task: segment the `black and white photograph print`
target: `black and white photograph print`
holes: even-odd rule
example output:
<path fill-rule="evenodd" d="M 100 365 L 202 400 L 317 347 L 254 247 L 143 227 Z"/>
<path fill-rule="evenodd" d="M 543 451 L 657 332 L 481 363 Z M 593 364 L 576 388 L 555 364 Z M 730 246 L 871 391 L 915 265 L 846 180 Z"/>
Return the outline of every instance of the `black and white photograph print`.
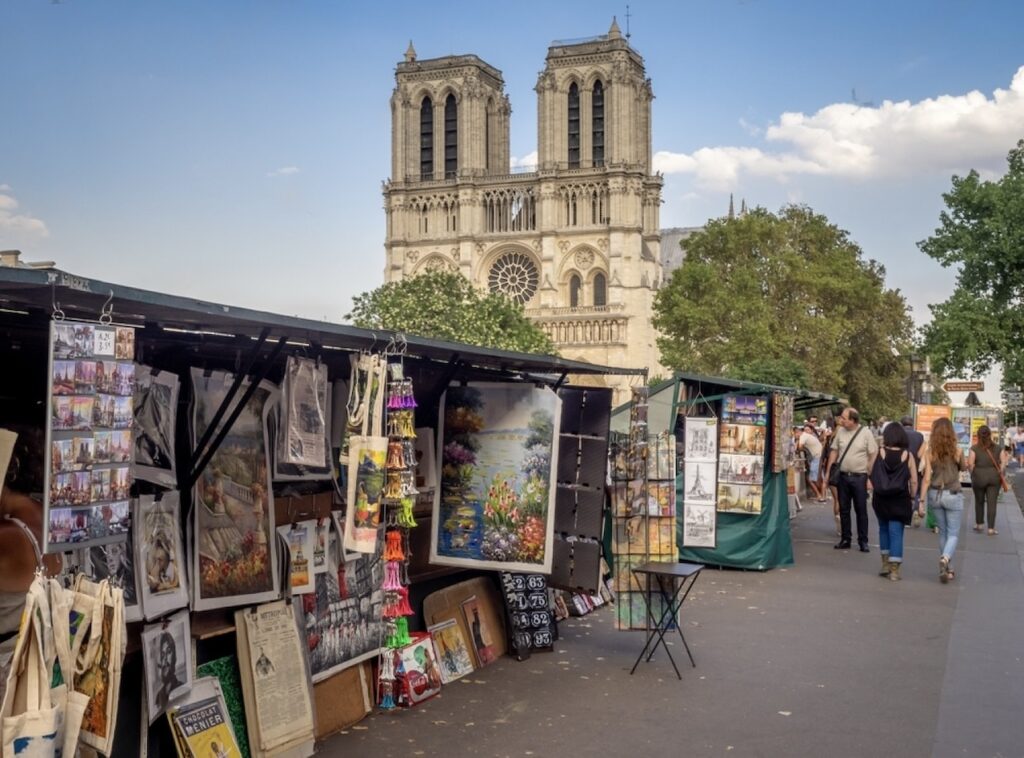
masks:
<path fill-rule="evenodd" d="M 142 631 L 142 646 L 146 681 L 147 701 L 150 723 L 166 712 L 174 700 L 190 690 L 193 683 L 189 618 L 188 610 L 183 610 L 157 623 L 148 625 Z"/>
<path fill-rule="evenodd" d="M 718 441 L 718 423 L 716 417 L 686 417 L 685 422 L 685 444 L 684 459 L 688 461 L 714 461 L 717 455 Z"/>
<path fill-rule="evenodd" d="M 176 374 L 156 371 L 147 366 L 139 365 L 136 369 L 134 403 L 134 441 L 135 477 L 156 484 L 170 488 L 175 486 L 174 434 L 180 381 Z"/>
<path fill-rule="evenodd" d="M 113 584 L 123 590 L 127 621 L 130 621 L 128 608 L 138 604 L 137 577 L 135 573 L 131 529 L 124 540 L 88 548 L 90 575 L 97 581 L 111 579 Z"/>
<path fill-rule="evenodd" d="M 716 545 L 716 505 L 708 503 L 684 503 L 683 512 L 683 523 L 682 534 L 684 547 L 715 549 Z"/>

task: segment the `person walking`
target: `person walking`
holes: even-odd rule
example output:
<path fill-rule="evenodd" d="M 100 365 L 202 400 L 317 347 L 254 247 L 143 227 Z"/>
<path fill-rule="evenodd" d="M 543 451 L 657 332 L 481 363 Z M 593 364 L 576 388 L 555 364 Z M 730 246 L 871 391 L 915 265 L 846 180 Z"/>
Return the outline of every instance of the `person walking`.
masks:
<path fill-rule="evenodd" d="M 970 449 L 967 462 L 967 466 L 970 473 L 975 506 L 975 514 L 974 531 L 981 532 L 985 527 L 986 505 L 988 535 L 996 535 L 995 522 L 997 501 L 1000 488 L 1004 480 L 1001 469 L 996 457 L 997 452 L 990 429 L 986 424 L 978 428 L 976 443 Z"/>
<path fill-rule="evenodd" d="M 913 427 L 913 419 L 909 416 L 903 416 L 900 421 L 907 438 L 907 449 L 913 458 L 913 465 L 916 472 L 921 473 L 921 463 L 922 449 L 925 444 L 924 435 Z M 921 493 L 917 491 L 912 498 L 912 524 L 915 528 L 920 526 L 921 518 L 918 512 Z"/>
<path fill-rule="evenodd" d="M 870 476 L 873 489 L 872 506 L 879 523 L 879 540 L 882 567 L 879 575 L 894 581 L 900 581 L 903 557 L 904 528 L 911 523 L 913 502 L 917 489 L 917 473 L 914 458 L 909 451 L 906 431 L 902 425 L 892 422 L 885 427 L 882 438 L 882 445 L 873 465 Z"/>
<path fill-rule="evenodd" d="M 951 566 L 958 541 L 963 509 L 963 498 L 960 481 L 960 472 L 966 470 L 966 463 L 951 422 L 948 418 L 938 418 L 933 423 L 926 457 L 921 491 L 927 493 L 927 505 L 934 515 L 938 526 L 940 554 L 940 581 L 945 584 L 955 578 L 955 573 Z"/>
<path fill-rule="evenodd" d="M 852 536 L 851 507 L 856 514 L 858 547 L 861 552 L 868 552 L 868 517 L 867 513 L 868 475 L 879 449 L 873 433 L 860 425 L 858 410 L 848 406 L 840 415 L 834 443 L 829 454 L 829 469 L 830 483 L 834 481 L 836 476 L 832 471 L 834 465 L 838 470 L 837 486 L 839 499 L 840 531 L 840 541 L 834 545 L 834 549 L 850 549 Z"/>
<path fill-rule="evenodd" d="M 1014 451 L 1017 458 L 1018 465 L 1024 468 L 1024 427 L 1018 426 L 1013 436 Z"/>

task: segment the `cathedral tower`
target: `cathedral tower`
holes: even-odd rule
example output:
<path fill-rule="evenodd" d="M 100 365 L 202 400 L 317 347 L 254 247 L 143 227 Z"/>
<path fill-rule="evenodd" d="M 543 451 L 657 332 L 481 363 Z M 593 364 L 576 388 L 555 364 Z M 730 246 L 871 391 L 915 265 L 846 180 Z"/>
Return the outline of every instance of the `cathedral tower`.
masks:
<path fill-rule="evenodd" d="M 651 86 L 640 57 L 613 22 L 607 35 L 552 44 L 538 79 L 538 165 L 530 172 L 512 173 L 509 164 L 509 104 L 500 72 L 472 54 L 419 61 L 411 44 L 396 72 L 396 85 L 392 98 L 392 178 L 385 183 L 387 282 L 437 268 L 460 272 L 480 288 L 502 292 L 523 304 L 527 315 L 545 330 L 565 358 L 661 371 L 651 318 L 654 295 L 661 281 L 659 219 L 662 179 L 651 173 Z"/>

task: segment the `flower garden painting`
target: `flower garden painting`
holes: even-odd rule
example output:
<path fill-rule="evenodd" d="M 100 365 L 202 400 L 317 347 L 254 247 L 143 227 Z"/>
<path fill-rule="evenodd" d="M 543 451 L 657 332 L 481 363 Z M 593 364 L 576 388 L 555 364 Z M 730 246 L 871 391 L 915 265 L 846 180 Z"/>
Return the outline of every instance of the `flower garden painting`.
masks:
<path fill-rule="evenodd" d="M 552 461 L 557 460 L 558 428 L 561 401 L 552 390 L 517 384 L 472 384 L 449 387 L 441 403 L 439 436 L 440 484 L 435 493 L 430 560 L 437 564 L 529 572 L 550 573 L 552 557 L 554 484 Z"/>

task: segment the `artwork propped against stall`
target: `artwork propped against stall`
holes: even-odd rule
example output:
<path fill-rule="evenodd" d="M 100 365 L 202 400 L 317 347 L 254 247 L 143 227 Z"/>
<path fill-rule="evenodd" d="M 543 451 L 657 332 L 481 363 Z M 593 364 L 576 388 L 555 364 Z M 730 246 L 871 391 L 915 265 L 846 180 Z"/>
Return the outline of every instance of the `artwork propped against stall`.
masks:
<path fill-rule="evenodd" d="M 132 440 L 132 406 L 135 381 L 134 329 L 107 324 L 65 321 L 51 321 L 47 418 L 43 492 L 45 513 L 44 534 L 45 549 L 50 552 L 123 541 L 130 525 L 129 492 L 131 484 Z"/>
<path fill-rule="evenodd" d="M 449 684 L 470 673 L 474 670 L 468 647 L 456 620 L 450 619 L 428 627 L 440 666 L 443 684 Z"/>
<path fill-rule="evenodd" d="M 136 514 L 139 526 L 135 543 L 135 565 L 141 578 L 139 585 L 141 606 L 146 620 L 152 620 L 188 604 L 188 593 L 185 572 L 185 552 L 182 545 L 180 519 L 180 497 L 177 491 L 164 493 L 158 502 L 151 494 L 139 498 Z"/>
<path fill-rule="evenodd" d="M 435 492 L 430 558 L 431 563 L 485 569 L 551 573 L 555 487 L 551 461 L 557 460 L 558 430 L 561 400 L 554 391 L 525 384 L 471 384 L 467 386 L 450 386 L 442 398 L 439 426 L 440 485 Z"/>
<path fill-rule="evenodd" d="M 139 364 L 135 370 L 134 417 L 136 435 L 134 444 L 135 456 L 134 474 L 136 478 L 169 488 L 177 487 L 174 444 L 177 414 L 177 405 L 180 382 L 178 376 L 171 372 L 161 371 Z"/>
<path fill-rule="evenodd" d="M 329 545 L 327 552 L 328 570 L 314 575 L 315 590 L 302 596 L 303 623 L 313 682 L 321 681 L 350 666 L 379 654 L 384 638 L 382 582 L 384 562 L 378 555 L 361 555 L 354 560 L 338 562 L 336 547 Z"/>
<path fill-rule="evenodd" d="M 276 599 L 279 586 L 275 545 L 273 498 L 269 473 L 270 462 L 266 430 L 266 415 L 274 396 L 274 385 L 262 383 L 255 390 L 197 481 L 194 489 L 193 542 L 194 609 L 201 610 L 250 604 Z M 194 401 L 193 446 L 201 439 L 232 385 L 233 375 L 219 371 L 207 372 L 193 367 L 192 374 Z M 228 419 L 248 388 L 249 381 L 244 379 L 223 419 Z"/>

